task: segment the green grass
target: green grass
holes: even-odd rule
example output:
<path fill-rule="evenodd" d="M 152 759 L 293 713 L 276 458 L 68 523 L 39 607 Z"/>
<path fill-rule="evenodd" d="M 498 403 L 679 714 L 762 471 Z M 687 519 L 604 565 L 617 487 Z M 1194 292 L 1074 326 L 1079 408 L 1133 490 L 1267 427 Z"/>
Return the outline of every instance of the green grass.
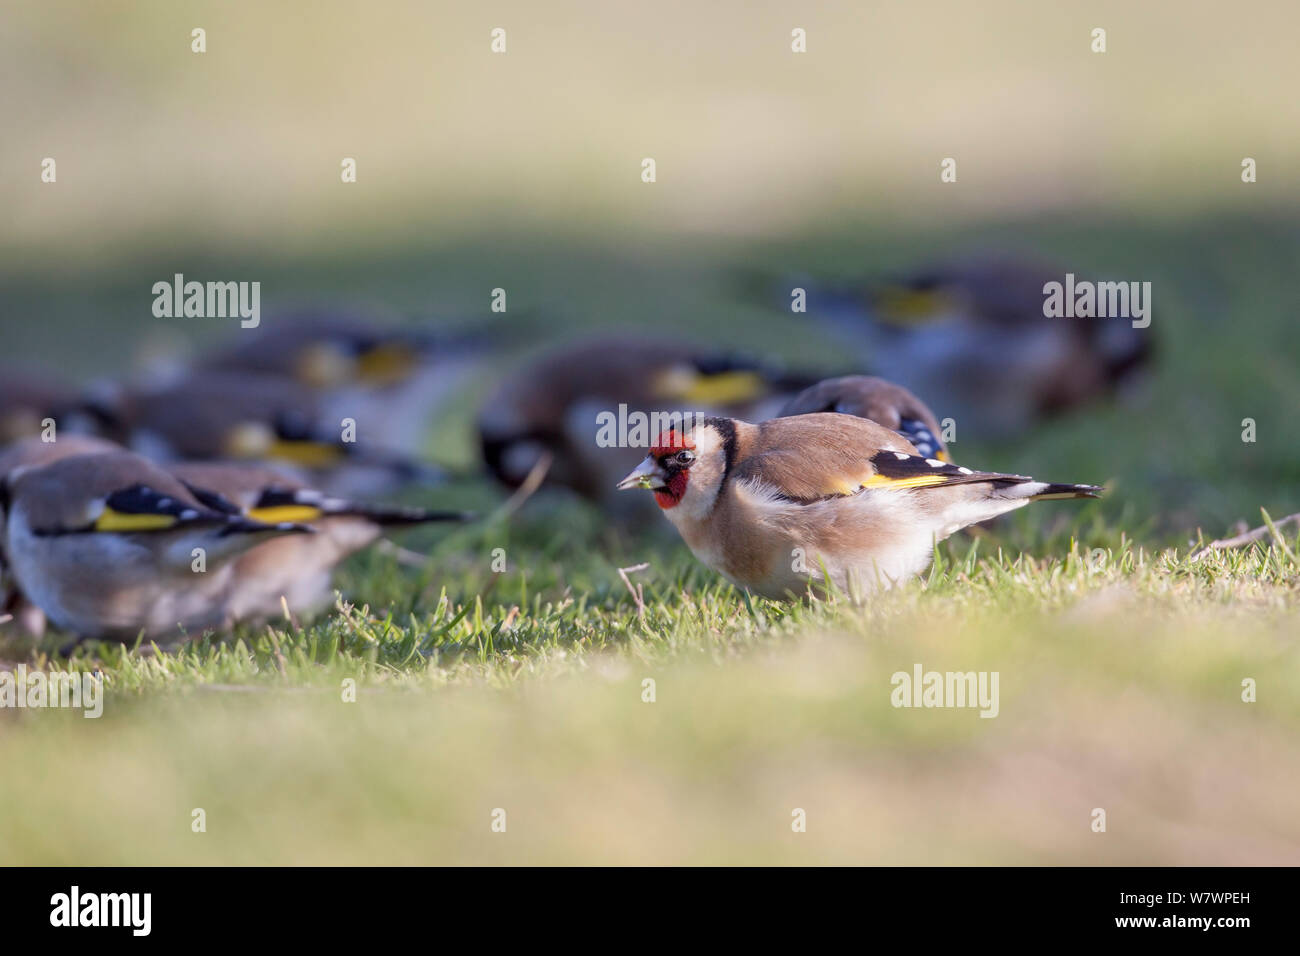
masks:
<path fill-rule="evenodd" d="M 1150 863 L 1295 862 L 1300 828 L 1292 809 L 1300 736 L 1300 674 L 1294 637 L 1300 563 L 1280 545 L 1211 555 L 1200 561 L 1126 545 L 1105 551 L 1104 563 L 1075 545 L 1056 558 L 1036 558 L 962 541 L 944 549 L 929 579 L 856 605 L 844 598 L 788 605 L 745 599 L 666 547 L 649 556 L 643 615 L 604 556 L 561 567 L 541 549 L 531 549 L 489 591 L 480 568 L 465 568 L 426 590 L 422 576 L 377 555 L 348 570 L 342 587 L 357 592 L 376 579 L 417 598 L 409 612 L 342 602 L 336 613 L 305 628 L 274 626 L 159 653 L 102 645 L 32 662 L 52 668 L 103 668 L 109 688 L 104 717 L 97 721 L 54 711 L 2 714 L 0 755 L 9 777 L 0 799 L 0 840 L 6 862 L 119 863 L 719 862 Z M 894 709 L 889 675 L 924 668 L 1000 672 L 1000 713 L 987 721 L 971 710 Z M 1093 807 L 1108 809 L 1108 833 L 1089 830 Z M 808 833 L 789 830 L 795 807 L 808 813 Z M 207 833 L 190 832 L 191 810 L 207 812 Z M 1241 681 L 1258 683 L 1258 702 L 1241 702 Z M 491 813 L 507 810 L 507 833 L 491 832 Z M 358 683 L 356 703 L 342 700 L 346 680 Z M 655 702 L 642 702 L 645 679 L 655 680 Z"/>
<path fill-rule="evenodd" d="M 0 863 L 814 862 L 819 863 L 1279 863 L 1300 860 L 1300 822 L 1292 811 L 1300 762 L 1299 545 L 1294 536 L 1189 562 L 1190 543 L 1223 535 L 1232 522 L 1300 512 L 1300 450 L 1289 415 L 1299 399 L 1289 288 L 1297 258 L 1293 227 L 1276 221 L 1187 223 L 1021 223 L 955 235 L 836 231 L 782 243 L 700 243 L 615 251 L 572 240 L 438 243 L 336 261 L 271 259 L 258 267 L 278 297 L 379 298 L 398 310 L 422 311 L 435 287 L 447 309 L 483 314 L 482 288 L 508 283 L 522 344 L 617 321 L 781 351 L 802 362 L 833 362 L 835 347 L 782 315 L 734 298 L 728 272 L 738 266 L 844 274 L 893 267 L 960 245 L 1035 246 L 1075 264 L 1155 281 L 1158 367 L 1145 389 L 1123 402 L 1102 403 L 1009 443 L 958 442 L 960 461 L 1059 480 L 1106 482 L 1102 501 L 1039 503 L 979 533 L 945 542 L 929 578 L 858 604 L 843 596 L 787 605 L 747 599 L 693 561 L 664 521 L 636 535 L 611 529 L 595 510 L 557 495 L 540 494 L 511 519 L 408 534 L 398 543 L 428 560 L 415 568 L 384 549 L 360 554 L 338 573 L 339 607 L 315 622 L 279 622 L 162 650 L 91 643 L 61 657 L 67 636 L 0 642 L 0 659 L 54 669 L 103 671 L 109 695 L 100 721 L 56 711 L 0 711 Z M 125 366 L 143 341 L 164 332 L 211 342 L 217 331 L 143 320 L 137 294 L 163 262 L 142 252 L 133 266 L 65 281 L 32 274 L 0 280 L 11 314 L 40 309 L 49 321 L 5 328 L 14 348 L 89 376 Z M 986 721 L 970 710 L 894 709 L 889 675 L 919 663 L 928 670 L 1000 672 L 1000 715 Z M 471 463 L 470 412 L 493 379 L 485 376 L 431 432 L 430 453 L 451 465 Z M 471 480 L 412 499 L 492 512 L 500 496 L 485 483 Z M 202 256 L 187 271 L 247 275 L 247 262 Z M 641 611 L 617 571 L 643 562 Z M 1257 418 L 1259 442 L 1242 443 L 1239 421 Z M 1090 831 L 1094 807 L 1108 810 L 1107 833 Z M 807 833 L 790 831 L 792 809 L 808 811 Z M 207 811 L 207 833 L 190 832 L 193 808 Z M 508 811 L 507 833 L 489 828 L 496 807 Z M 1243 679 L 1257 681 L 1258 701 L 1241 701 Z M 496 547 L 507 550 L 507 571 L 491 572 Z M 656 702 L 642 702 L 644 680 L 655 680 Z M 346 680 L 358 684 L 357 702 L 342 701 Z M 80 343 L 62 363 L 59 343 Z"/>

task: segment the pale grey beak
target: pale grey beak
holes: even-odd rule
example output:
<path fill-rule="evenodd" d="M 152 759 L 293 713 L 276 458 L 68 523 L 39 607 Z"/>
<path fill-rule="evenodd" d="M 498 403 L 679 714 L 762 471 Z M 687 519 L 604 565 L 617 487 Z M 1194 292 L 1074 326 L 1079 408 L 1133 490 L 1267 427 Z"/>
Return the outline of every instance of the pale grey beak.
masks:
<path fill-rule="evenodd" d="M 648 455 L 639 466 L 616 485 L 617 490 L 626 490 L 635 488 L 656 489 L 667 487 L 660 468 L 653 456 Z"/>

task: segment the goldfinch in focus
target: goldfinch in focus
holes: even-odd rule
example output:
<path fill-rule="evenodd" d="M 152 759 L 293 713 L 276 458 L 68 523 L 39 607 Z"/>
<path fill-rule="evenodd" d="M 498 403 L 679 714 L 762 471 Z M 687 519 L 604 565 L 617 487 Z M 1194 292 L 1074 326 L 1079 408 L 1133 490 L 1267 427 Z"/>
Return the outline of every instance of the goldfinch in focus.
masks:
<path fill-rule="evenodd" d="M 229 625 L 222 597 L 234 558 L 256 545 L 280 535 L 313 533 L 310 528 L 292 522 L 264 523 L 204 506 L 178 479 L 130 452 L 108 452 L 63 458 L 38 467 L 15 469 L 4 476 L 0 497 L 5 519 L 5 555 L 18 587 L 56 626 L 84 637 L 130 641 L 141 635 L 152 641 Z"/>
<path fill-rule="evenodd" d="M 629 415 L 692 407 L 759 418 L 774 414 L 789 395 L 811 383 L 809 379 L 791 376 L 747 358 L 711 353 L 663 339 L 646 339 L 629 335 L 614 335 L 581 341 L 551 350 L 510 375 L 484 403 L 477 422 L 483 458 L 492 475 L 509 487 L 518 487 L 543 457 L 551 460 L 547 481 L 573 490 L 591 500 L 608 501 L 611 488 L 626 465 L 618 447 L 600 446 L 598 414 L 618 414 L 622 405 Z"/>
<path fill-rule="evenodd" d="M 229 578 L 224 600 L 228 618 L 237 621 L 259 620 L 281 615 L 285 605 L 294 614 L 310 616 L 328 605 L 332 598 L 331 575 L 337 563 L 369 545 L 390 529 L 434 522 L 465 521 L 471 516 L 461 512 L 366 504 L 327 496 L 272 468 L 234 463 L 181 463 L 168 468 L 202 504 L 213 509 L 268 524 L 288 522 L 309 525 L 317 534 L 278 538 L 259 544 L 237 558 Z"/>
<path fill-rule="evenodd" d="M 779 411 L 778 418 L 820 412 L 833 412 L 865 418 L 900 434 L 913 444 L 920 456 L 951 462 L 938 421 L 930 408 L 916 396 L 903 387 L 876 377 L 853 375 L 821 381 L 790 399 Z"/>
<path fill-rule="evenodd" d="M 1101 489 L 1093 485 L 1047 483 L 1020 476 L 976 471 L 919 455 L 913 445 L 897 433 L 868 420 L 841 414 L 819 413 L 772 419 L 756 425 L 728 418 L 707 418 L 661 435 L 642 463 L 617 485 L 620 489 L 647 488 L 698 559 L 737 585 L 767 598 L 797 597 L 825 576 L 839 589 L 886 587 L 922 572 L 931 562 L 935 543 L 963 528 L 1044 498 L 1096 498 Z"/>

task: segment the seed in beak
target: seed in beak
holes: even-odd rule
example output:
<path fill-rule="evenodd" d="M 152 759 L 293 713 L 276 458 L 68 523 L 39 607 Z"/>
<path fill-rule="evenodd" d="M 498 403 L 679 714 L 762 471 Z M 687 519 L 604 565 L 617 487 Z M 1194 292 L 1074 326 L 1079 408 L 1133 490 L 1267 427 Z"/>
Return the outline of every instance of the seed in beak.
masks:
<path fill-rule="evenodd" d="M 659 468 L 653 457 L 647 456 L 645 460 L 615 486 L 619 490 L 627 490 L 635 488 L 653 490 L 667 487 Z"/>

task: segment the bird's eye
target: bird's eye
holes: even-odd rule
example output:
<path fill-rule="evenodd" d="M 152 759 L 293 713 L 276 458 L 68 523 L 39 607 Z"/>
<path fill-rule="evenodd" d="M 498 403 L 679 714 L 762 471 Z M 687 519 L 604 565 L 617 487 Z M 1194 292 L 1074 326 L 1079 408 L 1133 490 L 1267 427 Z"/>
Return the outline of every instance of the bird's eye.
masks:
<path fill-rule="evenodd" d="M 694 461 L 696 457 L 695 453 L 689 450 L 684 450 L 676 454 L 676 461 L 680 464 L 688 466 Z"/>

